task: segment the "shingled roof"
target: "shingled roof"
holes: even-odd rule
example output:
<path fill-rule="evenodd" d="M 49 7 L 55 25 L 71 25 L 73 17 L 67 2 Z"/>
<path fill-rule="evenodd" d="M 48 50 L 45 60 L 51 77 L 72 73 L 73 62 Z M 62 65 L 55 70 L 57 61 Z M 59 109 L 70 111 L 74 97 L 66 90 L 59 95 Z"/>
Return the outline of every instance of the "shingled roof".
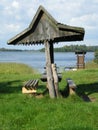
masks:
<path fill-rule="evenodd" d="M 64 41 L 79 41 L 83 40 L 84 34 L 84 29 L 79 27 L 70 26 L 63 24 L 57 22 L 47 11 L 44 7 L 40 6 L 37 11 L 35 15 L 28 28 L 23 31 L 15 36 L 15 37 L 12 38 L 7 42 L 10 46 L 11 44 L 15 45 L 24 44 L 24 45 L 37 44 L 41 44 L 41 43 L 43 44 L 45 40 L 52 41 L 52 43 Z"/>

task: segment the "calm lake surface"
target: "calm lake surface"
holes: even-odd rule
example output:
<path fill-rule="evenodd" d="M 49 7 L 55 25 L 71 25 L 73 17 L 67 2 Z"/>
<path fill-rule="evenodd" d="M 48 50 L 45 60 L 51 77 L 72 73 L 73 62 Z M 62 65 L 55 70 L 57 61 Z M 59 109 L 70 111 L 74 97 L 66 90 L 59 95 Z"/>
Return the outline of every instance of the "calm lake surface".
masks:
<path fill-rule="evenodd" d="M 36 68 L 39 72 L 43 72 L 44 70 L 45 65 L 46 67 L 45 63 L 46 65 L 45 58 L 45 54 L 44 52 L 40 52 L 24 51 L 1 51 L 0 54 L 0 62 L 8 62 L 23 63 L 28 65 L 34 68 L 35 70 Z M 73 66 L 71 67 L 76 66 L 77 61 L 77 57 L 76 57 L 75 53 L 71 52 L 55 52 L 54 55 L 55 62 L 60 69 L 64 69 L 64 67 Z M 94 59 L 94 53 L 92 52 L 87 52 L 85 56 L 85 62 L 90 61 Z"/>

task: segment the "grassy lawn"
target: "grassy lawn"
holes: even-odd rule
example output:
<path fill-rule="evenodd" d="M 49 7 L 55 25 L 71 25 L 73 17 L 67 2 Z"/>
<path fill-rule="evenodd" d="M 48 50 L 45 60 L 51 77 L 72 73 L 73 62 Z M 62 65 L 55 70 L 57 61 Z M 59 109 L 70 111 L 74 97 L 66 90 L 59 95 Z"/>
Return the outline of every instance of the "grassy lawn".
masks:
<path fill-rule="evenodd" d="M 86 70 L 70 71 L 64 72 L 62 75 L 62 80 L 59 84 L 59 86 L 60 90 L 64 92 L 64 90 L 66 87 L 66 78 L 70 78 L 69 77 L 73 79 L 77 86 L 77 94 L 75 95 L 70 96 L 57 99 L 50 99 L 48 94 L 41 98 L 35 98 L 34 96 L 22 94 L 21 91 L 24 82 L 30 79 L 33 79 L 40 78 L 40 74 L 37 73 L 31 68 L 27 66 L 22 64 L 8 63 L 0 63 L 0 130 L 98 130 L 98 66 L 93 63 L 90 63 L 86 65 Z M 44 83 L 40 81 L 39 84 L 39 90 L 40 92 L 44 90 L 45 88 L 46 83 Z M 84 101 L 81 97 L 85 95 L 90 98 L 92 102 L 88 102 Z"/>

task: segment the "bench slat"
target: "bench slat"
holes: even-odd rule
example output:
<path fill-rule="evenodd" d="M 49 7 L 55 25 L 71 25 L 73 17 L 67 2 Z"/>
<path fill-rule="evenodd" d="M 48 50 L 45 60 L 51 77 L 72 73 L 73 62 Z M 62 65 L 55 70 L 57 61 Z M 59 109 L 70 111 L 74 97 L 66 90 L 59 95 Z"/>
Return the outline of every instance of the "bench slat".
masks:
<path fill-rule="evenodd" d="M 72 94 L 70 95 L 75 94 L 76 88 L 77 88 L 76 85 L 72 79 L 68 78 L 66 79 L 67 83 L 67 85 L 69 92 L 69 94 Z"/>
<path fill-rule="evenodd" d="M 32 81 L 29 85 L 28 87 L 31 89 L 33 89 L 33 85 L 35 80 L 32 80 Z"/>
<path fill-rule="evenodd" d="M 25 83 L 25 84 L 22 88 L 22 93 L 28 94 L 26 93 L 30 94 L 35 93 L 37 92 L 36 88 L 38 85 L 38 81 L 40 80 L 36 79 L 31 80 L 27 81 L 27 83 Z"/>
<path fill-rule="evenodd" d="M 26 87 L 30 84 L 31 80 L 30 80 L 27 82 L 26 83 L 24 86 Z"/>
<path fill-rule="evenodd" d="M 34 83 L 34 88 L 36 88 L 38 83 L 38 81 L 37 79 Z"/>
<path fill-rule="evenodd" d="M 72 79 L 68 78 L 67 80 L 66 78 L 68 86 L 71 88 L 76 88 L 76 85 Z"/>
<path fill-rule="evenodd" d="M 30 83 L 30 88 L 33 89 L 34 88 L 35 89 L 38 84 L 38 80 L 33 80 L 31 84 Z"/>
<path fill-rule="evenodd" d="M 38 83 L 39 80 L 37 79 L 35 80 L 30 80 L 23 86 L 27 89 L 35 89 L 37 87 Z"/>

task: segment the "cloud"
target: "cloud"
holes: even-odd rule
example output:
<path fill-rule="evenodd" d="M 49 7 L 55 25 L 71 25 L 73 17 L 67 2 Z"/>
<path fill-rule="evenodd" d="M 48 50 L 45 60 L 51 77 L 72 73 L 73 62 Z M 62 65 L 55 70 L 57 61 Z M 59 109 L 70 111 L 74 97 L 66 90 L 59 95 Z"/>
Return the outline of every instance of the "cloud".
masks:
<path fill-rule="evenodd" d="M 92 43 L 89 41 L 93 41 L 93 44 L 97 44 L 98 38 L 97 33 L 98 35 L 98 0 L 46 0 L 28 0 L 30 1 L 24 0 L 1 0 L 0 3 L 0 43 L 2 42 L 3 43 L 2 46 L 8 47 L 6 43 L 9 38 L 11 38 L 22 31 L 23 30 L 28 27 L 36 12 L 39 6 L 39 5 L 43 5 L 52 16 L 59 22 L 70 25 L 84 27 L 85 29 L 85 38 L 83 42 L 87 44 Z M 65 44 L 63 43 L 59 45 L 61 45 Z M 60 44 L 56 44 L 58 45 Z"/>
<path fill-rule="evenodd" d="M 97 25 L 98 27 L 98 21 L 97 23 L 98 15 L 98 14 L 94 14 L 96 13 L 92 14 L 87 14 L 79 17 L 75 17 L 70 20 L 70 24 L 75 25 L 82 25 L 86 27 L 88 29 L 92 29 L 96 27 Z"/>
<path fill-rule="evenodd" d="M 8 24 L 10 25 L 6 25 L 6 30 L 10 30 L 10 32 L 13 32 L 13 30 L 16 32 L 21 28 L 19 24 Z"/>
<path fill-rule="evenodd" d="M 12 3 L 12 7 L 13 7 L 17 9 L 19 8 L 19 3 L 17 1 L 13 1 Z"/>

